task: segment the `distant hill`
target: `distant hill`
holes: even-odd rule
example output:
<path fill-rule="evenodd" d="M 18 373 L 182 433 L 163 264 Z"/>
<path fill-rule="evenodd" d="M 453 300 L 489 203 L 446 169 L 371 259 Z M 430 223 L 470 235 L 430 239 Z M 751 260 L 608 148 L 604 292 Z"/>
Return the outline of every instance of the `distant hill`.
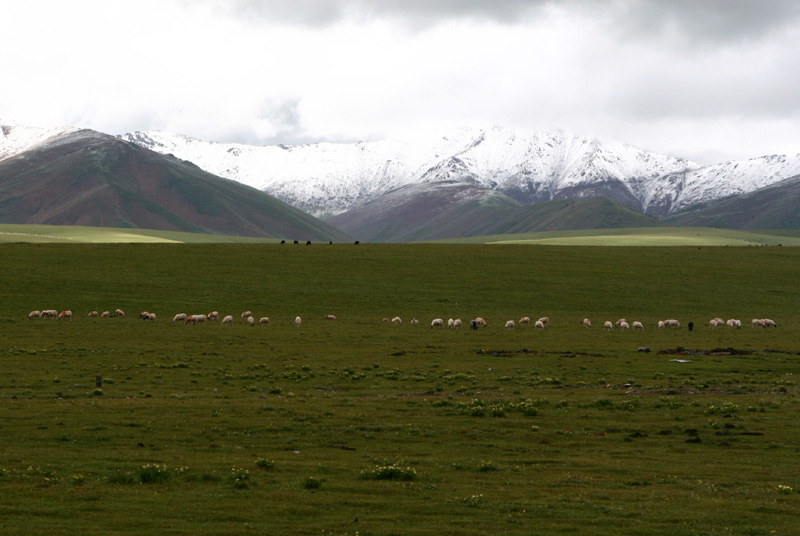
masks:
<path fill-rule="evenodd" d="M 154 229 L 243 236 L 311 240 L 351 240 L 347 234 L 260 191 L 233 181 L 218 177 L 171 155 L 163 155 L 112 136 L 89 130 L 75 130 L 60 133 L 0 161 L 0 223 L 17 223 Z"/>
<path fill-rule="evenodd" d="M 748 230 L 765 229 L 800 229 L 800 175 L 770 185 L 749 193 L 730 197 L 715 201 L 696 205 L 663 218 L 664 222 L 672 226 L 690 226 L 717 227 Z"/>
<path fill-rule="evenodd" d="M 581 229 L 661 226 L 657 219 L 642 214 L 606 197 L 583 199 L 562 199 L 531 205 L 524 205 L 504 195 L 483 187 L 456 181 L 443 181 L 402 187 L 360 207 L 332 217 L 327 221 L 353 236 L 366 241 L 403 242 L 498 234 Z"/>

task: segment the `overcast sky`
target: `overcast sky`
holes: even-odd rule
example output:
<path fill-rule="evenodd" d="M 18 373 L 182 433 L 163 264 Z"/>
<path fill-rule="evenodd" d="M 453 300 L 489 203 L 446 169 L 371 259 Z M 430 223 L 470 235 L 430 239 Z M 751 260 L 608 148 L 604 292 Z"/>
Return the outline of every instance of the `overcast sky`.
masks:
<path fill-rule="evenodd" d="M 3 40 L 0 67 L 0 119 L 30 126 L 77 125 L 113 134 L 154 129 L 180 133 L 211 141 L 259 144 L 368 140 L 464 126 L 558 129 L 709 163 L 777 153 L 800 154 L 800 1 L 790 0 L 29 0 L 3 3 L 0 19 Z"/>

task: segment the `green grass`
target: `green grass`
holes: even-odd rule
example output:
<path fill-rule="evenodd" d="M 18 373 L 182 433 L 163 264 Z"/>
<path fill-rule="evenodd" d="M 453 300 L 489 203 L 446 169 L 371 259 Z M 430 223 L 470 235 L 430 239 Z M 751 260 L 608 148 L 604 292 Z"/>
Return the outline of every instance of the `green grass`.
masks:
<path fill-rule="evenodd" d="M 266 239 L 184 232 L 126 228 L 47 225 L 9 224 L 0 224 L 0 243 L 278 243 L 278 239 Z"/>
<path fill-rule="evenodd" d="M 0 316 L 0 527 L 2 534 L 432 534 L 794 534 L 800 508 L 800 480 L 795 469 L 800 434 L 795 426 L 800 406 L 796 381 L 800 336 L 796 276 L 800 250 L 788 247 L 629 248 L 465 245 L 316 245 L 312 247 L 228 244 L 7 244 L 0 246 L 3 289 Z M 428 329 L 432 317 L 471 319 L 484 316 L 490 325 L 478 332 Z M 234 325 L 172 325 L 174 313 L 208 313 L 234 314 Z M 602 332 L 602 321 L 621 317 L 646 323 L 645 332 Z M 549 315 L 551 328 L 502 330 L 503 321 Z M 72 309 L 74 321 L 26 320 L 30 309 Z M 742 318 L 746 328 L 711 330 L 703 324 L 715 316 Z M 695 330 L 656 330 L 654 324 L 665 317 L 695 322 Z M 248 327 L 238 316 L 245 308 L 272 319 L 269 327 Z M 86 312 L 121 307 L 129 318 L 88 319 Z M 776 319 L 778 329 L 750 329 L 750 318 Z M 159 314 L 152 324 L 134 318 L 143 309 Z M 397 314 L 405 320 L 400 326 L 381 321 Z M 584 316 L 593 319 L 594 329 L 580 327 Z"/>
<path fill-rule="evenodd" d="M 694 227 L 648 227 L 646 228 L 602 229 L 529 233 L 475 237 L 460 239 L 434 241 L 435 243 L 510 244 L 586 246 L 754 246 L 773 245 L 796 246 L 800 245 L 800 239 L 795 231 L 742 231 L 731 229 L 725 229 Z"/>

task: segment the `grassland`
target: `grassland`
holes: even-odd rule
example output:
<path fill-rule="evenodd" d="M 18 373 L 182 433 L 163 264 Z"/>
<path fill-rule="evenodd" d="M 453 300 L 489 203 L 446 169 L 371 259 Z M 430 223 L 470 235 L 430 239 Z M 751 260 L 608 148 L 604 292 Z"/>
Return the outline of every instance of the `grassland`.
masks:
<path fill-rule="evenodd" d="M 800 343 L 797 276 L 800 249 L 787 247 L 633 247 L 629 248 L 467 245 L 32 244 L 0 245 L 3 292 L 0 315 L 0 533 L 5 534 L 574 534 L 795 534 L 800 510 L 800 479 L 795 468 L 800 442 L 797 378 Z M 235 314 L 235 325 L 173 325 L 173 313 L 208 313 Z M 469 318 L 486 317 L 489 327 L 477 331 L 430 330 L 431 318 Z M 502 330 L 504 320 L 549 315 L 549 329 Z M 74 321 L 26 320 L 30 309 L 72 309 Z M 642 320 L 645 332 L 601 331 L 603 319 Z M 713 330 L 703 325 L 712 317 L 741 318 L 746 328 Z M 248 327 L 237 316 L 244 308 L 272 319 L 269 327 Z M 129 318 L 88 319 L 89 310 L 126 309 Z M 774 318 L 777 329 L 750 329 L 750 318 Z M 684 328 L 658 331 L 656 321 L 677 317 Z M 142 309 L 159 314 L 155 324 L 134 318 Z M 397 314 L 406 321 L 400 326 L 381 321 Z M 580 327 L 584 316 L 594 321 L 592 330 Z"/>
<path fill-rule="evenodd" d="M 5 243 L 279 243 L 278 239 L 255 238 L 184 232 L 125 228 L 54 225 L 0 224 L 0 244 Z"/>

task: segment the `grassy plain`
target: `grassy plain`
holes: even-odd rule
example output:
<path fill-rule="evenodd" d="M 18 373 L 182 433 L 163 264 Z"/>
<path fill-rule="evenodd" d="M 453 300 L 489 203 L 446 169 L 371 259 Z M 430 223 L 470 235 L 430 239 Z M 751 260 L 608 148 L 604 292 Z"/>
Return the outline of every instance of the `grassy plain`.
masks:
<path fill-rule="evenodd" d="M 7 244 L 0 246 L 0 495 L 0 533 L 5 534 L 563 534 L 795 534 L 800 513 L 798 359 L 800 348 L 797 275 L 800 249 L 787 247 L 640 247 L 628 248 L 471 245 Z M 234 326 L 171 324 L 174 313 L 208 313 L 234 314 Z M 483 316 L 489 327 L 476 331 L 430 330 L 432 317 L 468 319 Z M 550 316 L 550 328 L 502 330 L 503 322 L 523 316 Z M 26 320 L 30 309 L 72 309 L 74 321 Z M 645 332 L 602 331 L 603 320 L 642 320 Z M 710 329 L 704 324 L 712 317 L 741 318 L 743 330 Z M 238 317 L 245 308 L 272 319 L 269 327 L 248 327 Z M 89 310 L 126 309 L 128 318 L 88 319 Z M 751 329 L 750 318 L 774 318 L 777 329 Z M 684 328 L 658 331 L 656 321 L 677 317 Z M 159 315 L 155 324 L 135 318 L 143 309 Z M 381 321 L 397 315 L 405 320 L 400 326 Z M 593 319 L 593 329 L 581 327 L 584 316 Z"/>

